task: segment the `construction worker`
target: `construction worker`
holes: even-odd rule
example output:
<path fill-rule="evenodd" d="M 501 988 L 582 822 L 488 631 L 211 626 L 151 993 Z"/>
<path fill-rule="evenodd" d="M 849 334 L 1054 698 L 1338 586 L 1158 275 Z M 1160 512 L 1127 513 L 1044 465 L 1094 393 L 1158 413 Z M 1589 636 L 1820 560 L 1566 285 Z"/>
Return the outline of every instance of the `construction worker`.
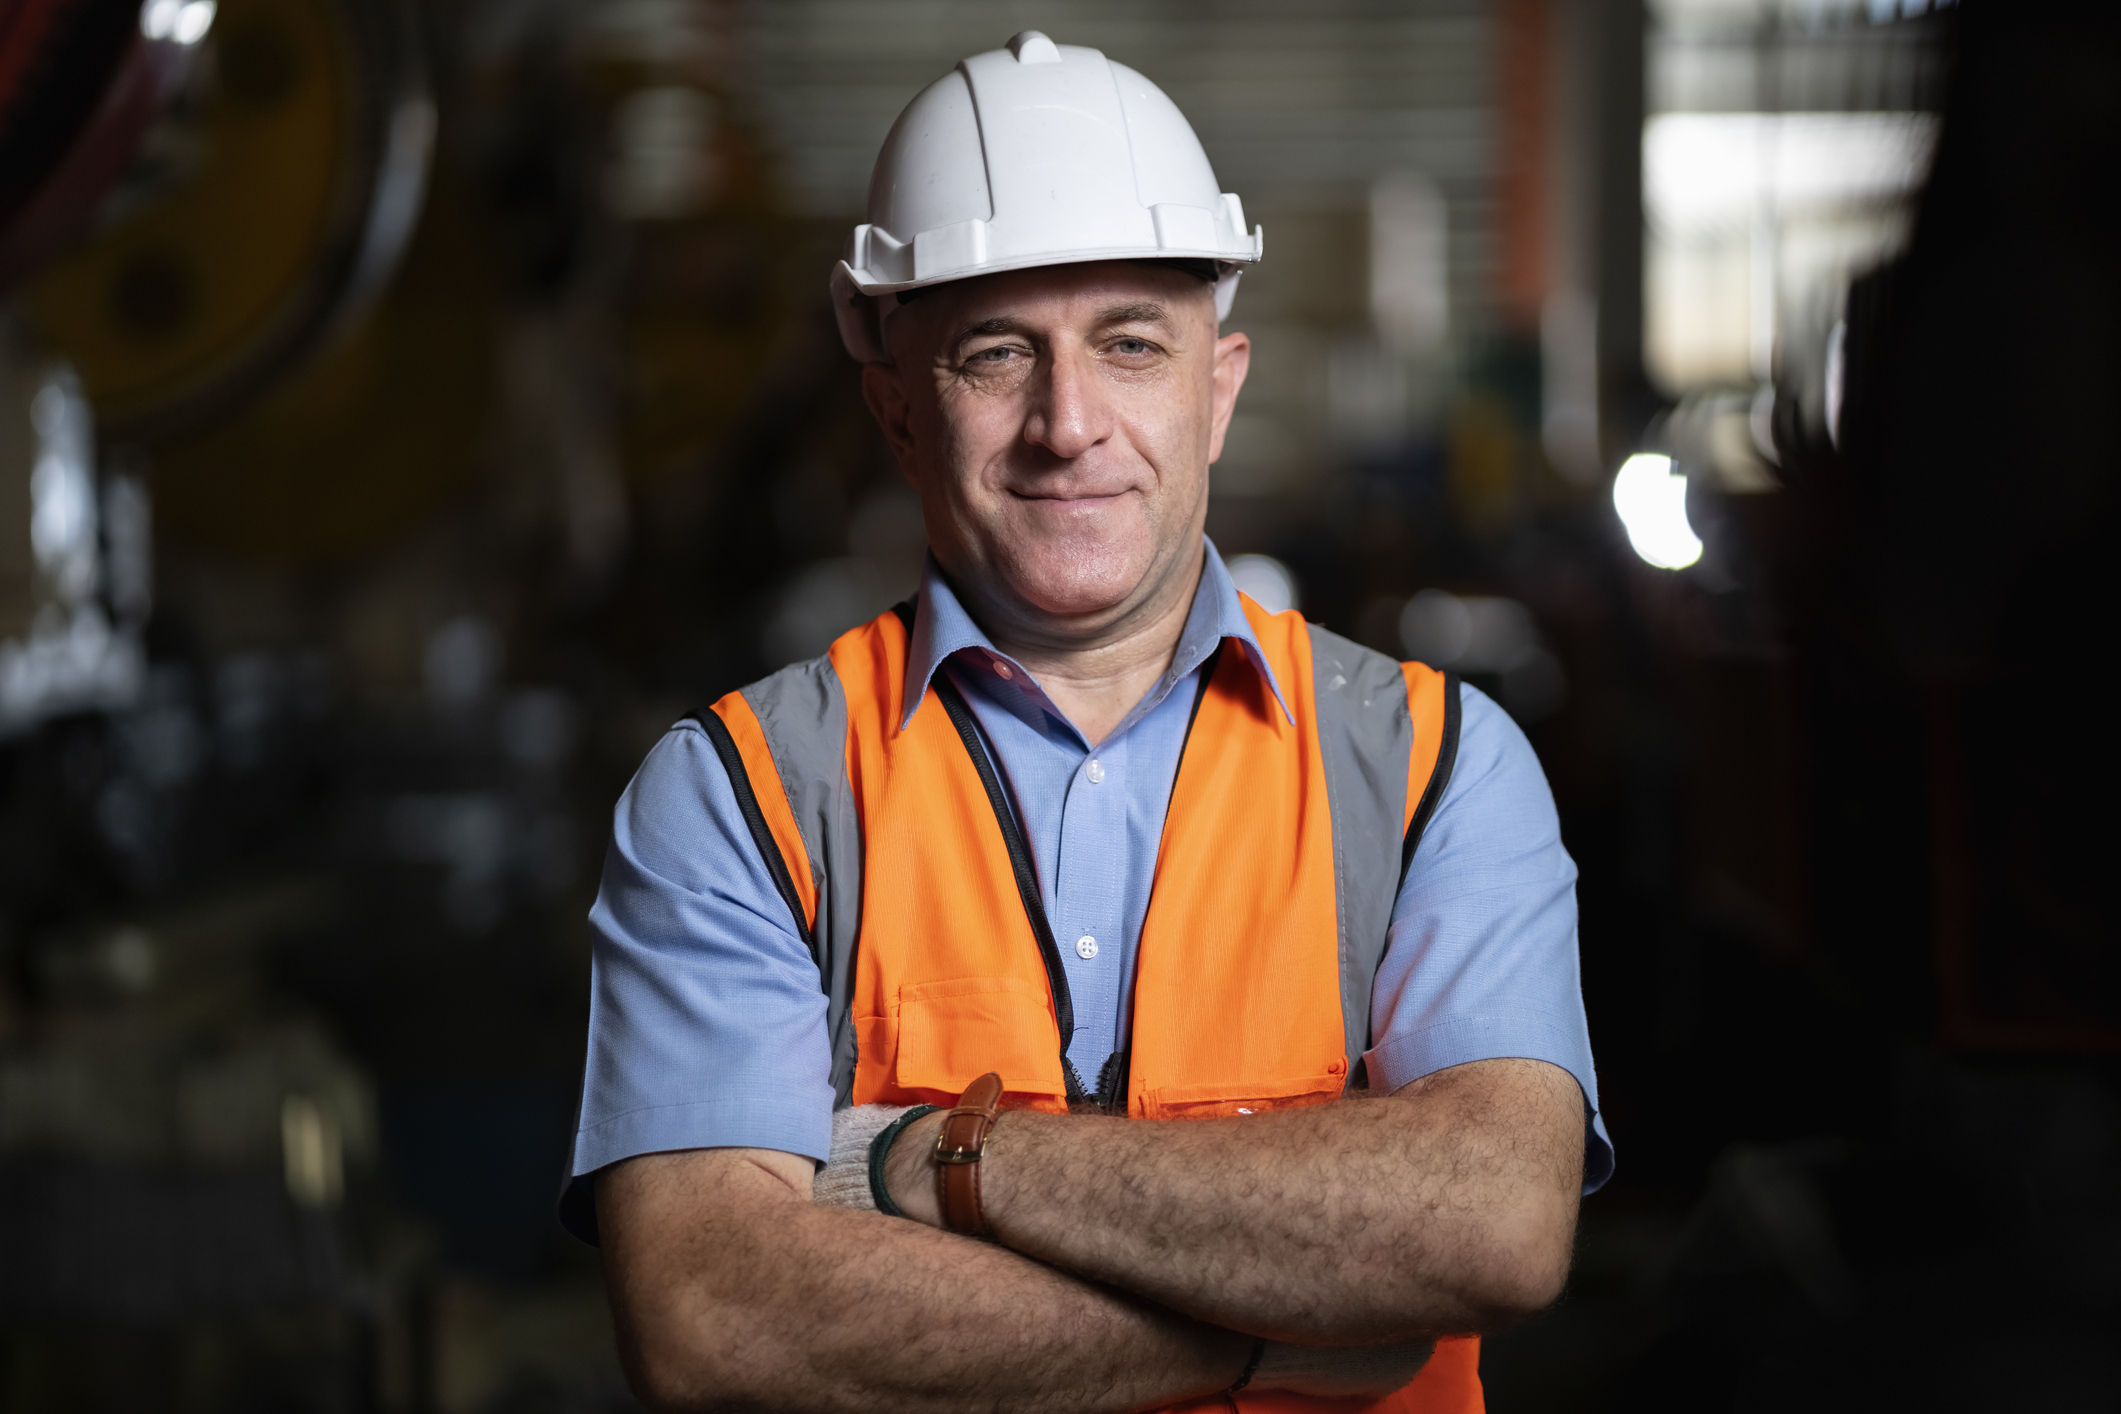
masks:
<path fill-rule="evenodd" d="M 1241 269 L 1263 253 L 1178 109 L 1147 80 L 1099 54 L 1029 33 L 964 62 L 913 100 L 890 134 L 833 292 L 869 405 L 922 505 L 932 555 L 914 599 L 671 729 L 621 800 L 599 901 L 589 1059 L 562 1220 L 601 1246 L 622 1345 L 636 1389 L 655 1407 L 819 1410 L 1480 1409 L 1477 1333 L 1543 1308 L 1563 1287 L 1579 1196 L 1610 1172 L 1576 971 L 1574 877 L 1542 774 L 1521 734 L 1486 697 L 1427 667 L 1400 664 L 1240 596 L 1203 530 L 1209 484 L 1250 359 L 1246 335 L 1221 332 Z"/>

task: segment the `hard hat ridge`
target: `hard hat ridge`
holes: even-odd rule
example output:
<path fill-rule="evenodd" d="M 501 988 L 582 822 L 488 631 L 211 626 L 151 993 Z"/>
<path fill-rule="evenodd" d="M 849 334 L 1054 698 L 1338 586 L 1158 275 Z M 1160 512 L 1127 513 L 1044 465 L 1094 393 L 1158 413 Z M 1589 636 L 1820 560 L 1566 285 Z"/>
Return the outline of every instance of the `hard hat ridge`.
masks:
<path fill-rule="evenodd" d="M 867 221 L 855 227 L 831 281 L 842 337 L 851 355 L 866 361 L 884 357 L 875 296 L 1006 270 L 1105 259 L 1205 259 L 1216 265 L 1218 318 L 1227 317 L 1238 270 L 1263 254 L 1263 231 L 1246 232 L 1240 198 L 1220 190 L 1199 141 L 1177 106 L 1147 79 L 1093 49 L 1055 44 L 1038 31 L 1025 31 L 1002 48 L 970 57 L 914 98 L 897 120 L 879 153 L 870 188 Z"/>

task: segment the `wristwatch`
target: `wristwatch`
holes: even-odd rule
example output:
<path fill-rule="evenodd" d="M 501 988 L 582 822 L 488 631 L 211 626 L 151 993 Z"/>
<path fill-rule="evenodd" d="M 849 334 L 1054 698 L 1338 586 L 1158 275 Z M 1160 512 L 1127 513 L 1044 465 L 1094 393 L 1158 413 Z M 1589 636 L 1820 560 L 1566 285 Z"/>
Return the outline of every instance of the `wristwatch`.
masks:
<path fill-rule="evenodd" d="M 944 1227 L 954 1232 L 990 1241 L 995 1236 L 985 1217 L 981 1201 L 980 1166 L 987 1140 L 997 1116 L 1004 1085 L 998 1073 L 990 1072 L 974 1081 L 961 1097 L 957 1106 L 946 1112 L 935 1149 L 939 1201 Z"/>

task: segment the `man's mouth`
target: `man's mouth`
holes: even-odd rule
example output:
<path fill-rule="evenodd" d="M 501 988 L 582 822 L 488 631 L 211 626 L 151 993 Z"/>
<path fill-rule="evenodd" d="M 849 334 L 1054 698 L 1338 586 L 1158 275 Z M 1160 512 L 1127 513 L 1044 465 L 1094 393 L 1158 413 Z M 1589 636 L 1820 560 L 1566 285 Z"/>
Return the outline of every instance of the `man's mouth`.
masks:
<path fill-rule="evenodd" d="M 1129 493 L 1127 489 L 1097 492 L 1032 493 L 1012 490 L 1010 494 L 1021 500 L 1030 501 L 1053 502 L 1068 504 L 1088 504 L 1114 501 Z"/>

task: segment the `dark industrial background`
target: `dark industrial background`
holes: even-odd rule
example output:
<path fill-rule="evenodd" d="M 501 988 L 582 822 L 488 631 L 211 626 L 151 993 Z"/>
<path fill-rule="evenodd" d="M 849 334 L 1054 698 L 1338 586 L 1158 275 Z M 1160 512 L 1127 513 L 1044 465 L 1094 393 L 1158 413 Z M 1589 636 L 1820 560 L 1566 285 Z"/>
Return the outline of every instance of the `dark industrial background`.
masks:
<path fill-rule="evenodd" d="M 674 718 L 826 642 L 912 587 L 922 536 L 835 338 L 824 284 L 896 109 L 957 59 L 1030 27 L 1105 50 L 1167 88 L 1268 240 L 1235 305 L 1257 357 L 1215 484 L 1209 531 L 1257 590 L 1378 648 L 1455 665 L 1512 711 L 1543 759 L 1580 874 L 1582 974 L 1619 1174 L 1584 1210 L 1575 1279 L 1558 1308 L 1485 1346 L 1490 1407 L 1516 1410 L 2110 1410 L 2121 1404 L 2121 957 L 2115 921 L 2116 694 L 2096 662 L 2114 638 L 2121 459 L 2121 11 L 2036 0 L 340 0 L 0 0 L 0 1411 L 367 1411 L 545 1414 L 627 1410 L 595 1258 L 551 1219 L 583 1057 L 591 903 L 612 805 L 643 753 Z M 1624 464 L 1656 505 L 1623 523 L 1613 485 Z"/>

